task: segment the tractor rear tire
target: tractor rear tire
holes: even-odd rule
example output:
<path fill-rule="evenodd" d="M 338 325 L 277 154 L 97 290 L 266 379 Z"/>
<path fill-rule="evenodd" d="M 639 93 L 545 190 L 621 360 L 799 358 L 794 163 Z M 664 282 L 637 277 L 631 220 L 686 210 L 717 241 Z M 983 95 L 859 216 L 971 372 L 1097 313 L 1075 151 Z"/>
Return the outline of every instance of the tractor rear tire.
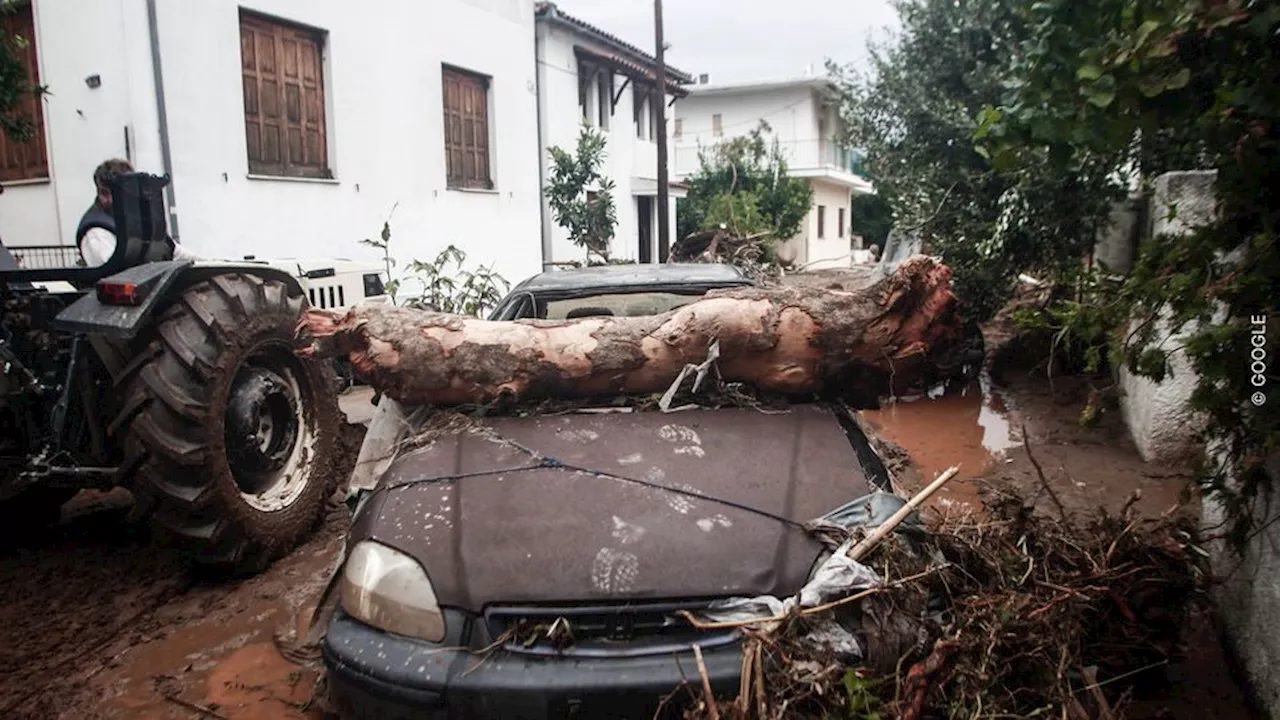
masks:
<path fill-rule="evenodd" d="M 335 378 L 327 363 L 300 359 L 295 353 L 295 330 L 305 303 L 302 294 L 285 283 L 248 274 L 225 274 L 190 286 L 164 311 L 117 382 L 122 406 L 109 431 L 122 438 L 126 469 L 134 470 L 132 489 L 160 535 L 190 552 L 197 563 L 222 576 L 257 573 L 306 538 L 316 527 L 337 480 L 340 415 L 334 391 Z"/>

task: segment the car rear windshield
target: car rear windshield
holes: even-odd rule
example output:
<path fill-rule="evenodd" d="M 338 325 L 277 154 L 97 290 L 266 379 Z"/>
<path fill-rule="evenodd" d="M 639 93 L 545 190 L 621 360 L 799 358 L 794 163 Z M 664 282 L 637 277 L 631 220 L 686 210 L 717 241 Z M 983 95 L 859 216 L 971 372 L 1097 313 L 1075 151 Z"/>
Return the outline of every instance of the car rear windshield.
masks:
<path fill-rule="evenodd" d="M 611 316 L 630 317 L 661 314 L 698 300 L 703 293 L 646 292 L 597 295 L 586 297 L 546 301 L 544 319 L 557 320 L 596 316 Z"/>

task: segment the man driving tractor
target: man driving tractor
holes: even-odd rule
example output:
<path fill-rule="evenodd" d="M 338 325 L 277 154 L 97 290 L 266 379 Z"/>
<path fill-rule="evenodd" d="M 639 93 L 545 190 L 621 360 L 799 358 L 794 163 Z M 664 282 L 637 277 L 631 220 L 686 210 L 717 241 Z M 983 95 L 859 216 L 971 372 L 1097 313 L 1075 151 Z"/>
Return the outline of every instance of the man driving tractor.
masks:
<path fill-rule="evenodd" d="M 121 159 L 107 159 L 96 168 L 93 177 L 96 190 L 95 200 L 82 217 L 76 232 L 77 245 L 85 265 L 89 267 L 101 266 L 110 260 L 116 249 L 116 229 L 113 211 L 110 183 L 119 174 L 134 172 L 129 161 Z M 175 242 L 173 260 L 198 260 L 198 256 Z"/>

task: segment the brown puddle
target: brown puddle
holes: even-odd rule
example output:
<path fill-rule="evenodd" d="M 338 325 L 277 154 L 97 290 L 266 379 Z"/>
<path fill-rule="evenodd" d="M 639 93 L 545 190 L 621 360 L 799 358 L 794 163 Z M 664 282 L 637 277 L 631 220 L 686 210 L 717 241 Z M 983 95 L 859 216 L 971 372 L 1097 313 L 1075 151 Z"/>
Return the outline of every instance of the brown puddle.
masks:
<path fill-rule="evenodd" d="M 985 379 L 980 382 L 946 393 L 935 391 L 926 396 L 887 402 L 878 410 L 861 412 L 863 416 L 885 438 L 905 449 L 926 483 L 954 465 L 960 465 L 957 477 L 932 497 L 928 503 L 942 510 L 957 506 L 981 509 L 977 486 L 968 481 L 985 474 L 1004 458 L 1009 449 L 1018 445 L 1020 441 L 1012 436 L 1005 399 L 991 389 Z"/>

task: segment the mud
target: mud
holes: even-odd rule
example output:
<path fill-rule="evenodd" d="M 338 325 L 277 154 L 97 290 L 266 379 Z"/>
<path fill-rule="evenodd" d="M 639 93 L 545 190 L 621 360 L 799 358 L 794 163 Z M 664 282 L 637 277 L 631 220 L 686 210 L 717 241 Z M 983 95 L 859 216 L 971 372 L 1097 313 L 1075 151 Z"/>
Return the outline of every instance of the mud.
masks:
<path fill-rule="evenodd" d="M 1117 412 L 1104 410 L 1096 427 L 1082 428 L 1077 419 L 1093 384 L 1086 378 L 1067 376 L 1048 381 L 1044 369 L 1003 369 L 1001 383 L 992 383 L 985 374 L 980 382 L 939 395 L 892 403 L 877 411 L 863 411 L 866 423 L 882 435 L 885 447 L 880 448 L 902 493 L 914 493 L 951 465 L 960 465 L 959 475 L 928 503 L 925 513 L 983 513 L 983 502 L 1011 490 L 1033 501 L 1038 512 L 1057 513 L 1086 517 L 1100 507 L 1117 514 L 1138 491 L 1133 511 L 1151 517 L 1178 507 L 1180 499 L 1191 497 L 1191 468 L 1145 464 L 1139 457 Z M 1181 639 L 1188 651 L 1185 660 L 1146 670 L 1141 695 L 1129 699 L 1124 716 L 1136 720 L 1260 719 L 1223 644 L 1217 618 L 1211 613 L 1194 618 Z M 1044 472 L 1043 482 L 1027 455 L 1026 444 Z M 1188 501 L 1179 512 L 1198 513 L 1198 506 Z"/>
<path fill-rule="evenodd" d="M 320 718 L 320 709 L 310 702 L 319 676 L 319 663 L 302 657 L 302 665 L 284 658 L 276 639 L 293 639 L 322 591 L 341 546 L 346 526 L 346 509 L 333 508 L 314 537 L 260 576 L 238 582 L 217 584 L 205 582 L 175 554 L 152 544 L 146 525 L 131 518 L 132 499 L 126 490 L 107 493 L 84 491 L 64 506 L 60 524 L 0 553 L 0 718 L 243 718 Z M 363 435 L 363 427 L 348 425 L 344 429 L 340 471 L 348 474 Z"/>
<path fill-rule="evenodd" d="M 322 719 L 320 666 L 314 655 L 291 651 L 290 639 L 301 632 L 339 554 L 346 527 L 346 511 L 336 507 L 314 538 L 258 577 L 234 583 L 207 584 L 184 570 L 181 559 L 151 545 L 144 525 L 130 523 L 128 493 L 82 493 L 64 507 L 61 525 L 19 547 L 0 551 L 0 718 L 82 718 L 172 720 L 199 718 L 317 720 Z M 1004 385 L 985 382 L 933 398 L 905 401 L 863 415 L 885 438 L 880 449 L 905 493 L 952 464 L 961 464 L 961 477 L 932 503 L 934 512 L 980 512 L 983 499 L 1012 487 L 1035 498 L 1041 511 L 1057 512 L 1021 445 L 1025 433 L 1051 487 L 1068 512 L 1085 512 L 1100 504 L 1117 511 L 1136 488 L 1144 494 L 1135 507 L 1142 513 L 1161 513 L 1173 504 L 1191 477 L 1185 469 L 1147 466 L 1137 456 L 1118 418 L 1105 412 L 1097 429 L 1082 429 L 1075 420 L 1089 387 L 1085 380 L 1058 377 L 1050 388 L 1041 371 L 1006 371 Z M 1189 627 L 1185 641 L 1195 649 L 1190 660 L 1150 671 L 1149 697 L 1135 699 L 1130 718 L 1253 718 L 1220 644 L 1214 617 L 1208 616 Z M 345 462 L 352 463 L 362 428 L 349 428 Z"/>

